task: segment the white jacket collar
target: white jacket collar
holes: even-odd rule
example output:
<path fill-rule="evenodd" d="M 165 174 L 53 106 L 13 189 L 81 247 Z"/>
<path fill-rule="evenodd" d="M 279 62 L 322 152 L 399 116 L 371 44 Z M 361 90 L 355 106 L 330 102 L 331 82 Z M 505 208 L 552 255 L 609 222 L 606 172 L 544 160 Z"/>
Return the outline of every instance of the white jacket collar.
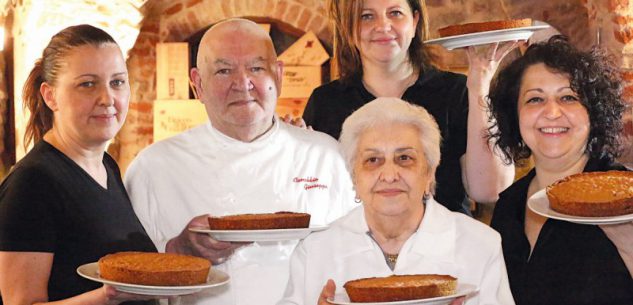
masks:
<path fill-rule="evenodd" d="M 211 122 L 208 122 L 206 125 L 209 132 L 212 137 L 221 145 L 226 148 L 247 149 L 253 149 L 271 144 L 269 143 L 273 140 L 278 132 L 280 124 L 277 116 L 275 115 L 273 118 L 273 126 L 261 136 L 252 142 L 244 142 L 233 138 L 226 135 L 218 130 L 212 126 Z"/>
<path fill-rule="evenodd" d="M 425 210 L 425 214 L 418 230 L 413 237 L 415 240 L 412 244 L 410 251 L 424 256 L 431 257 L 438 261 L 455 262 L 455 244 L 457 236 L 456 229 L 455 215 L 432 198 L 427 201 Z"/>
<path fill-rule="evenodd" d="M 455 215 L 433 199 L 429 198 L 426 205 L 424 217 L 418 229 L 405 244 L 401 251 L 424 256 L 431 258 L 435 261 L 441 261 L 451 263 L 455 261 L 455 244 L 457 236 L 455 219 Z M 355 241 L 350 241 L 349 245 L 355 245 L 354 248 L 346 249 L 345 253 L 349 255 L 365 251 L 373 250 L 379 246 L 366 234 L 369 230 L 365 217 L 364 206 L 359 206 L 333 224 L 342 228 Z M 364 245 L 359 248 L 358 245 Z"/>

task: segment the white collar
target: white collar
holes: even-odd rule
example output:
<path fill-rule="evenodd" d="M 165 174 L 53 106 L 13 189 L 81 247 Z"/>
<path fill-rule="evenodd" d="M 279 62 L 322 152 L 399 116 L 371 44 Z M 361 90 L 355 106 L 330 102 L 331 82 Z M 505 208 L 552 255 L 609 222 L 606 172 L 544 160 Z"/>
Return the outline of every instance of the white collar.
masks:
<path fill-rule="evenodd" d="M 432 258 L 437 261 L 454 262 L 457 234 L 456 230 L 455 215 L 440 204 L 431 197 L 426 204 L 424 216 L 417 231 L 412 236 L 412 245 L 408 251 L 414 253 Z M 349 255 L 373 249 L 377 246 L 367 234 L 369 230 L 366 220 L 363 206 L 359 206 L 351 211 L 349 214 L 337 221 L 337 225 L 340 225 L 342 229 L 354 233 L 352 236 L 358 242 L 349 242 L 357 248 L 348 250 Z"/>
<path fill-rule="evenodd" d="M 240 150 L 245 149 L 249 150 L 256 149 L 272 144 L 278 133 L 280 124 L 278 118 L 275 114 L 273 117 L 273 126 L 262 135 L 255 140 L 251 142 L 244 142 L 228 136 L 218 130 L 212 126 L 211 122 L 206 123 L 206 128 L 211 137 L 220 144 L 223 148 Z"/>

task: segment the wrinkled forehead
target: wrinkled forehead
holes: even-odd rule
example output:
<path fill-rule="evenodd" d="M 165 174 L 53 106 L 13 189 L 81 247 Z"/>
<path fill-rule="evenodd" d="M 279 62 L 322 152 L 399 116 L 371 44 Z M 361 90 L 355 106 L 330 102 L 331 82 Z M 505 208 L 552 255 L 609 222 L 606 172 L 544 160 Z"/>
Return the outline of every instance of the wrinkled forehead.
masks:
<path fill-rule="evenodd" d="M 271 70 L 273 65 L 274 65 L 275 59 L 270 57 L 270 53 L 265 51 L 266 50 L 251 48 L 240 48 L 240 50 L 236 50 L 235 48 L 214 48 L 208 52 L 203 64 L 199 67 L 203 69 L 212 71 L 214 70 L 228 68 L 235 69 L 261 67 Z"/>
<path fill-rule="evenodd" d="M 245 67 L 262 66 L 269 65 L 273 62 L 267 57 L 257 55 L 257 54 L 241 56 L 232 56 L 235 54 L 224 54 L 224 56 L 221 54 L 211 54 L 208 62 L 211 66 L 224 67 L 247 66 Z"/>

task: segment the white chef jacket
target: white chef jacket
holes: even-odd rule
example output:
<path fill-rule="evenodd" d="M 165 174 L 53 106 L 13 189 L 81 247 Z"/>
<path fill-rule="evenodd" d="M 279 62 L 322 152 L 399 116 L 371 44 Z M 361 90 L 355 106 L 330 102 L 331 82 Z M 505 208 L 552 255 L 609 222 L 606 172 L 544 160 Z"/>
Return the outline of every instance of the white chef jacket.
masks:
<path fill-rule="evenodd" d="M 347 215 L 336 221 L 326 231 L 314 233 L 301 242 L 296 248 L 291 258 L 291 274 L 283 300 L 277 305 L 299 304 L 314 305 L 328 279 L 333 279 L 336 285 L 336 293 L 344 293 L 343 285 L 346 281 L 362 278 L 409 274 L 447 274 L 457 278 L 459 283 L 475 284 L 479 289 L 479 293 L 467 298 L 466 305 L 487 304 L 513 305 L 514 301 L 510 291 L 499 234 L 487 226 L 462 214 L 450 211 L 431 198 L 427 202 L 424 216 L 418 229 L 405 243 L 400 252 L 393 272 L 387 265 L 382 251 L 375 241 L 368 235 L 368 228 L 363 207 L 357 207 Z"/>
<path fill-rule="evenodd" d="M 266 213 L 280 211 L 305 212 L 311 214 L 311 226 L 325 225 L 344 215 L 356 205 L 351 180 L 334 139 L 325 134 L 298 128 L 282 122 L 276 117 L 273 128 L 253 142 L 247 143 L 236 140 L 221 133 L 208 123 L 147 147 L 133 161 L 126 173 L 125 184 L 135 211 L 150 237 L 160 251 L 164 251 L 168 240 L 178 235 L 193 217 L 207 213 L 218 216 L 246 213 Z M 228 273 L 231 278 L 228 286 L 216 289 L 209 289 L 195 295 L 183 297 L 182 304 L 254 305 L 273 304 L 281 299 L 288 276 L 289 257 L 298 241 L 255 243 L 239 249 L 227 262 L 213 267 Z"/>

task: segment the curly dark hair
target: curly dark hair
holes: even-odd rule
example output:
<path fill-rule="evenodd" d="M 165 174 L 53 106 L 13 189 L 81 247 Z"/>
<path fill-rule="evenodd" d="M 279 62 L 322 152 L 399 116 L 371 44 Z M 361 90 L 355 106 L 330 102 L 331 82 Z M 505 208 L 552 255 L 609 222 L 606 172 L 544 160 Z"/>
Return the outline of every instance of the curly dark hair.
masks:
<path fill-rule="evenodd" d="M 523 75 L 527 68 L 536 64 L 543 63 L 548 67 L 569 77 L 571 89 L 579 96 L 581 104 L 588 110 L 590 129 L 586 152 L 591 157 L 607 157 L 614 159 L 620 154 L 620 144 L 618 137 L 623 127 L 621 118 L 625 107 L 622 98 L 623 89 L 620 73 L 613 59 L 602 50 L 595 48 L 587 52 L 579 50 L 570 44 L 565 36 L 555 35 L 547 41 L 531 45 L 522 57 L 517 59 L 501 70 L 492 83 L 488 98 L 489 118 L 492 125 L 488 130 L 488 137 L 503 153 L 506 163 L 519 162 L 531 156 L 531 151 L 521 137 L 518 118 L 518 97 Z"/>

